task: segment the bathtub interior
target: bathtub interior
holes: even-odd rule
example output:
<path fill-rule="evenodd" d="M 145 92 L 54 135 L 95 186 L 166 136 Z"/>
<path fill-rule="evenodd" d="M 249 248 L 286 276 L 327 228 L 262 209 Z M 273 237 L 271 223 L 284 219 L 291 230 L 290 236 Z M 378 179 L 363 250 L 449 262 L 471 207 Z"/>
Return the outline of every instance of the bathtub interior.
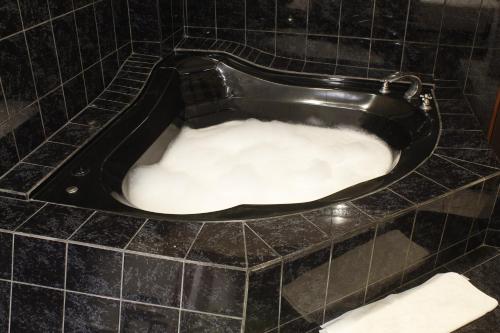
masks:
<path fill-rule="evenodd" d="M 190 56 L 180 56 L 174 67 L 165 64 L 158 66 L 141 96 L 130 109 L 123 114 L 97 138 L 62 168 L 40 192 L 40 197 L 65 203 L 153 218 L 167 218 L 173 220 L 229 221 L 242 219 L 278 216 L 319 208 L 337 202 L 350 200 L 375 191 L 392 183 L 412 171 L 431 154 L 437 140 L 439 129 L 439 121 L 436 109 L 426 114 L 402 98 L 406 85 L 394 85 L 394 93 L 387 96 L 378 95 L 379 82 L 366 80 L 352 80 L 305 76 L 267 71 L 220 56 Z M 341 126 L 354 127 L 376 135 L 388 144 L 393 150 L 398 163 L 389 174 L 351 187 L 316 201 L 294 204 L 272 205 L 243 205 L 217 212 L 188 215 L 157 214 L 135 208 L 127 199 L 127 174 L 134 166 L 154 164 L 159 161 L 170 142 L 175 139 L 182 127 L 202 128 L 234 120 L 246 119 L 275 120 L 296 124 L 304 124 L 331 128 Z M 93 171 L 86 179 L 77 180 L 71 176 L 71 171 L 83 164 Z M 68 185 L 79 184 L 81 194 L 69 197 L 64 191 Z"/>

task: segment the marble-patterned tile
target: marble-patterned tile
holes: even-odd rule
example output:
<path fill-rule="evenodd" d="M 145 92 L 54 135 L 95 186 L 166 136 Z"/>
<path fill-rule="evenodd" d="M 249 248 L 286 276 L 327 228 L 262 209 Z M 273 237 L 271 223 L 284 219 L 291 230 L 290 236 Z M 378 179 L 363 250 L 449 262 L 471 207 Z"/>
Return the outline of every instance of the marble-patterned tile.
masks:
<path fill-rule="evenodd" d="M 375 40 L 371 42 L 370 63 L 370 68 L 376 68 L 390 70 L 396 70 L 396 71 L 400 69 L 401 61 L 403 50 L 403 42 L 385 41 L 381 41 Z"/>
<path fill-rule="evenodd" d="M 308 36 L 307 41 L 307 60 L 310 61 L 329 63 L 335 63 L 337 58 L 338 41 L 338 37 L 320 36 Z"/>
<path fill-rule="evenodd" d="M 63 319 L 63 306 L 64 294 L 62 291 L 17 284 L 13 284 L 12 289 L 11 321 L 10 326 L 11 332 L 24 332 L 28 333 L 45 332 L 57 332 L 61 330 Z"/>
<path fill-rule="evenodd" d="M 105 87 L 109 85 L 113 80 L 119 70 L 119 60 L 117 56 L 117 52 L 113 52 L 103 59 L 101 65 L 102 65 L 103 75 L 104 85 Z"/>
<path fill-rule="evenodd" d="M 498 158 L 493 150 L 485 149 L 459 149 L 437 148 L 435 153 L 442 156 L 456 160 L 461 160 L 466 161 L 472 163 L 483 165 L 499 169 L 500 167 L 500 162 Z"/>
<path fill-rule="evenodd" d="M 87 93 L 87 98 L 89 102 L 97 98 L 100 93 L 104 90 L 103 71 L 102 72 L 101 61 L 92 65 L 85 70 L 83 74 Z"/>
<path fill-rule="evenodd" d="M 312 34 L 337 35 L 338 33 L 340 18 L 341 0 L 313 0 L 309 2 L 308 32 Z"/>
<path fill-rule="evenodd" d="M 434 75 L 436 79 L 447 80 L 463 80 L 467 70 L 467 66 L 471 52 L 471 47 L 447 46 L 440 44 L 437 54 Z"/>
<path fill-rule="evenodd" d="M 17 152 L 16 144 L 15 142 L 14 135 L 10 132 L 4 136 L 0 138 L 0 175 L 5 173 L 17 163 L 19 162 L 19 158 Z"/>
<path fill-rule="evenodd" d="M 444 2 L 435 5 L 431 5 L 417 0 L 411 0 L 410 6 L 410 10 L 407 22 L 406 41 L 423 42 L 436 44 L 438 42 L 441 26 L 443 7 L 444 9 Z"/>
<path fill-rule="evenodd" d="M 144 83 L 126 79 L 115 78 L 113 81 L 113 83 L 118 85 L 132 88 L 137 89 L 142 89 Z"/>
<path fill-rule="evenodd" d="M 0 278 L 11 280 L 12 253 L 12 240 L 13 238 L 11 234 L 5 233 L 0 233 L 0 262 L 2 262 L 2 265 L 0 265 Z"/>
<path fill-rule="evenodd" d="M 439 252 L 438 253 L 436 261 L 436 267 L 438 267 L 452 261 L 453 260 L 465 254 L 467 242 L 465 239 L 464 241 L 463 241 Z"/>
<path fill-rule="evenodd" d="M 236 1 L 216 1 L 217 9 L 216 13 L 217 17 L 217 28 L 245 29 L 245 1 L 238 0 Z"/>
<path fill-rule="evenodd" d="M 10 303 L 10 296 L 11 284 L 10 282 L 0 281 L 0 330 L 3 332 L 8 332 L 9 319 Z"/>
<path fill-rule="evenodd" d="M 432 74 L 434 68 L 434 64 L 437 50 L 437 45 L 433 44 L 405 43 L 404 47 L 402 69 L 404 71 L 418 73 Z"/>
<path fill-rule="evenodd" d="M 74 117 L 77 114 L 84 109 L 87 104 L 86 90 L 84 80 L 82 74 L 76 76 L 72 79 L 64 83 L 63 88 L 65 96 L 67 108 L 68 116 L 70 118 Z"/>
<path fill-rule="evenodd" d="M 139 304 L 123 302 L 121 311 L 120 332 L 127 333 L 138 333 L 161 332 L 177 332 L 179 316 L 179 310 L 173 309 Z"/>
<path fill-rule="evenodd" d="M 276 21 L 277 25 L 276 30 L 280 32 L 306 33 L 307 20 L 308 10 L 308 5 L 306 4 L 299 5 L 295 4 L 292 4 L 286 0 L 278 0 L 276 4 L 277 12 L 276 17 Z"/>
<path fill-rule="evenodd" d="M 484 245 L 485 245 L 484 241 L 486 236 L 486 230 L 485 230 L 471 236 L 468 240 L 466 251 L 467 252 L 475 250 Z"/>
<path fill-rule="evenodd" d="M 0 179 L 0 188 L 24 193 L 29 191 L 35 187 L 38 183 L 52 171 L 52 168 L 30 164 L 24 163 L 20 163 Z"/>
<path fill-rule="evenodd" d="M 128 300 L 160 305 L 176 307 L 180 307 L 180 295 L 182 275 L 182 263 L 180 262 L 137 255 L 127 254 L 124 259 L 123 288 L 122 294 L 124 299 Z"/>
<path fill-rule="evenodd" d="M 120 292 L 122 261 L 122 254 L 117 252 L 70 244 L 68 249 L 67 268 L 67 280 L 66 288 L 69 290 L 105 296 L 119 297 Z"/>
<path fill-rule="evenodd" d="M 71 240 L 119 248 L 124 248 L 144 223 L 145 219 L 100 212 L 98 212 L 89 219 L 82 228 L 81 228 L 72 236 Z"/>
<path fill-rule="evenodd" d="M 259 30 L 274 31 L 276 28 L 275 20 L 276 10 L 275 3 L 270 1 L 262 0 L 257 0 L 253 1 L 247 2 L 246 11 L 246 25 L 247 29 L 252 30 Z"/>
<path fill-rule="evenodd" d="M 314 313 L 305 317 L 301 317 L 290 322 L 284 324 L 280 326 L 279 331 L 285 333 L 306 332 L 308 333 L 312 330 L 319 329 L 319 323 L 315 321 L 310 318 Z M 319 318 L 319 314 L 315 314 L 318 316 Z M 322 318 L 322 312 L 321 315 Z"/>
<path fill-rule="evenodd" d="M 402 283 L 403 271 L 397 273 L 378 281 L 368 285 L 366 293 L 365 302 L 370 302 L 375 301 L 386 296 L 400 287 Z"/>
<path fill-rule="evenodd" d="M 64 326 L 66 332 L 117 332 L 118 330 L 120 311 L 119 313 L 120 301 L 95 297 L 68 292 L 66 296 Z"/>
<path fill-rule="evenodd" d="M 54 20 L 52 22 L 58 57 L 63 83 L 65 82 L 82 71 L 82 67 L 80 57 L 74 14 L 70 13 Z M 63 2 L 50 0 L 59 3 L 65 3 Z"/>
<path fill-rule="evenodd" d="M 93 212 L 92 210 L 62 206 L 52 204 L 48 204 L 40 210 L 21 226 L 17 231 L 25 233 L 55 238 L 66 239 L 84 223 Z"/>
<path fill-rule="evenodd" d="M 415 216 L 415 211 L 401 216 L 400 216 L 378 225 L 373 252 L 369 278 L 369 284 L 381 281 L 400 273 L 404 270 L 408 252 L 411 244 L 411 239 Z M 412 253 L 413 257 L 412 260 L 416 261 L 422 259 L 426 253 L 413 251 Z"/>
<path fill-rule="evenodd" d="M 245 272 L 208 266 L 204 266 L 192 264 L 185 264 L 183 292 L 183 308 L 192 310 L 239 317 L 243 316 L 243 306 L 245 283 Z"/>
<path fill-rule="evenodd" d="M 307 61 L 303 69 L 303 72 L 306 73 L 325 74 L 332 75 L 335 73 L 335 65 L 331 64 L 323 63 L 319 63 Z"/>
<path fill-rule="evenodd" d="M 2 82 L 9 111 L 14 113 L 18 112 L 36 99 L 35 87 L 31 71 L 31 66 L 29 60 L 28 52 L 23 34 L 17 34 L 0 41 L 0 57 L 2 60 L 2 65 L 0 68 L 0 77 L 2 77 Z"/>
<path fill-rule="evenodd" d="M 26 29 L 49 19 L 49 12 L 48 5 L 47 1 L 41 0 L 20 0 L 18 1 L 21 14 L 24 28 Z"/>
<path fill-rule="evenodd" d="M 331 246 L 327 247 L 306 256 L 294 260 L 290 262 L 285 262 L 283 266 L 282 285 L 280 315 L 280 324 L 285 323 L 310 314 L 324 306 L 328 276 L 328 272 L 331 252 Z"/>
<path fill-rule="evenodd" d="M 93 136 L 97 132 L 96 128 L 88 126 L 79 125 L 79 124 L 68 123 L 68 124 L 55 134 L 51 139 L 51 141 L 61 143 L 67 144 L 75 146 L 80 146 Z"/>
<path fill-rule="evenodd" d="M 0 14 L 3 19 L 0 25 L 0 38 L 2 38 L 12 34 L 18 31 L 22 30 L 21 18 L 17 0 L 8 0 L 3 2 L 3 6 L 0 10 Z"/>
<path fill-rule="evenodd" d="M 494 247 L 482 246 L 469 253 L 462 257 L 446 265 L 451 271 L 456 272 L 462 274 L 482 264 L 487 261 L 500 255 L 500 250 Z"/>
<path fill-rule="evenodd" d="M 458 215 L 451 213 L 447 217 L 446 224 L 441 243 L 441 248 L 446 248 L 460 241 L 467 239 L 473 223 L 474 219 L 471 217 Z"/>
<path fill-rule="evenodd" d="M 128 2 L 130 13 L 134 13 L 130 17 L 130 21 L 131 39 L 139 41 L 143 40 L 154 41 L 160 40 L 159 18 L 157 6 L 151 6 L 144 2 L 137 0 L 130 0 Z"/>
<path fill-rule="evenodd" d="M 21 159 L 30 153 L 44 141 L 46 137 L 44 131 L 38 103 L 34 103 L 22 111 L 25 115 L 21 116 L 21 119 L 25 117 L 24 122 L 13 130 L 19 155 Z M 10 110 L 12 110 L 9 105 Z"/>
<path fill-rule="evenodd" d="M 187 259 L 198 261 L 227 265 L 231 266 L 246 267 L 245 248 L 243 230 L 243 224 L 234 222 L 229 224 L 225 223 L 208 223 L 204 224 L 193 245 L 187 256 Z"/>
<path fill-rule="evenodd" d="M 197 235 L 202 225 L 201 223 L 191 222 L 177 222 L 153 220 L 148 220 L 143 227 L 131 242 L 127 249 L 129 250 L 159 255 L 183 258 L 186 256 L 187 252 Z"/>
<path fill-rule="evenodd" d="M 405 270 L 403 278 L 403 284 L 403 289 L 407 289 L 420 284 L 425 281 L 432 276 L 434 271 L 437 254 L 434 254 L 418 262 L 411 262 Z"/>
<path fill-rule="evenodd" d="M 490 229 L 487 232 L 487 233 L 484 241 L 486 245 L 498 247 L 500 247 L 500 230 L 496 230 Z"/>
<path fill-rule="evenodd" d="M 245 324 L 246 328 L 249 332 L 265 332 L 278 326 L 280 295 L 280 285 L 282 265 L 278 264 L 249 274 L 249 281 L 246 320 Z"/>
<path fill-rule="evenodd" d="M 442 126 L 443 130 L 481 130 L 481 126 L 477 120 L 476 116 L 472 115 L 454 114 L 442 114 L 441 116 Z"/>
<path fill-rule="evenodd" d="M 373 8 L 375 1 L 371 0 L 353 0 L 355 1 L 343 2 L 342 5 L 340 24 L 340 35 L 343 36 L 366 37 L 370 37 L 372 28 Z"/>
<path fill-rule="evenodd" d="M 138 89 L 130 88 L 122 86 L 116 85 L 117 84 L 113 84 L 106 88 L 110 91 L 113 91 L 122 93 L 123 94 L 127 94 L 133 96 L 137 96 L 139 92 L 139 90 Z"/>
<path fill-rule="evenodd" d="M 14 258 L 13 277 L 15 281 L 30 283 L 45 286 L 57 288 L 64 288 L 65 259 L 66 247 L 64 243 L 28 237 L 16 236 L 14 242 Z"/>
<path fill-rule="evenodd" d="M 30 57 L 37 90 L 38 96 L 42 96 L 61 84 L 60 80 L 59 71 L 52 30 L 50 23 L 45 23 L 26 31 L 26 37 L 30 54 Z"/>
<path fill-rule="evenodd" d="M 181 315 L 180 330 L 181 333 L 188 333 L 192 332 L 207 333 L 217 332 L 224 333 L 237 333 L 241 332 L 241 320 L 234 319 L 225 317 L 214 316 L 209 314 L 195 313 L 186 311 L 182 311 Z"/>
<path fill-rule="evenodd" d="M 25 221 L 38 210 L 42 208 L 43 204 L 39 202 L 28 202 L 14 199 L 0 198 L 0 229 L 10 230 L 14 230 Z"/>
<path fill-rule="evenodd" d="M 73 10 L 73 6 L 72 2 L 68 2 L 55 0 L 48 0 L 50 15 L 52 17 L 56 17 L 67 13 Z"/>
<path fill-rule="evenodd" d="M 111 101 L 115 101 L 123 103 L 128 104 L 134 99 L 134 97 L 129 95 L 119 93 L 105 90 L 98 98 Z"/>
<path fill-rule="evenodd" d="M 462 131 L 443 131 L 440 138 L 438 145 L 439 148 L 457 148 L 466 149 L 470 148 L 475 149 L 486 149 L 490 148 L 488 144 L 482 131 L 468 131 L 465 133 Z"/>
<path fill-rule="evenodd" d="M 404 178 L 400 180 L 391 186 L 390 185 L 390 189 L 404 197 L 414 203 L 422 203 L 439 196 L 447 192 L 446 188 L 430 180 L 415 172 L 413 172 Z"/>
<path fill-rule="evenodd" d="M 442 26 L 440 36 L 440 44 L 457 45 L 472 45 L 474 38 L 479 11 L 482 1 L 480 0 L 469 0 L 465 8 L 464 8 L 462 3 L 458 0 L 447 0 L 444 8 Z"/>
<path fill-rule="evenodd" d="M 494 168 L 480 164 L 472 163 L 466 162 L 468 161 L 459 160 L 436 154 L 437 155 L 472 172 L 479 175 L 484 176 L 486 177 L 494 174 L 498 174 L 500 170 L 498 168 Z"/>
<path fill-rule="evenodd" d="M 439 109 L 440 109 L 441 114 L 456 114 L 469 115 L 473 115 L 472 109 L 470 107 L 468 103 L 465 99 L 457 100 L 452 100 L 438 100 Z M 442 89 L 437 89 L 437 93 L 438 92 L 442 91 Z M 439 96 L 438 94 L 438 99 L 439 99 L 440 94 Z"/>
<path fill-rule="evenodd" d="M 386 189 L 354 201 L 352 203 L 358 208 L 369 215 L 375 217 L 381 217 L 390 215 L 396 212 L 404 209 L 409 207 L 411 203 L 391 191 Z"/>
<path fill-rule="evenodd" d="M 398 40 L 402 41 L 404 39 L 408 12 L 409 8 L 409 1 L 407 0 L 394 2 L 389 0 L 380 0 L 376 1 L 374 15 L 372 38 L 377 38 L 394 40 Z"/>
<path fill-rule="evenodd" d="M 417 172 L 450 189 L 455 189 L 461 187 L 477 180 L 478 180 L 479 176 L 469 171 L 438 156 L 433 155 L 421 166 L 417 170 Z"/>
<path fill-rule="evenodd" d="M 281 255 L 286 255 L 308 247 L 319 242 L 328 240 L 328 236 L 322 232 L 300 215 L 291 215 L 293 216 L 253 221 L 246 224 L 253 230 L 268 244 Z"/>
<path fill-rule="evenodd" d="M 62 88 L 57 88 L 57 89 L 41 99 L 39 100 L 40 106 L 40 110 L 45 133 L 47 137 L 58 131 L 61 127 L 65 125 L 68 120 L 63 92 Z"/>
<path fill-rule="evenodd" d="M 97 30 L 93 6 L 88 6 L 75 12 L 77 31 L 83 68 L 85 69 L 99 61 L 99 48 Z"/>
<path fill-rule="evenodd" d="M 439 101 L 439 105 L 442 105 L 443 101 L 445 100 L 449 101 L 448 105 L 455 103 L 461 103 L 459 104 L 465 103 L 464 98 L 463 90 L 461 88 L 457 88 L 455 84 L 453 87 L 437 87 L 435 90 L 436 99 Z"/>
<path fill-rule="evenodd" d="M 99 38 L 100 54 L 101 58 L 104 58 L 116 49 L 115 30 L 114 32 L 115 25 L 113 19 L 113 9 L 111 0 L 105 0 L 107 1 L 96 2 L 94 6 L 98 37 Z"/>
<path fill-rule="evenodd" d="M 100 128 L 107 124 L 110 120 L 116 116 L 115 112 L 90 107 L 85 109 L 85 110 L 72 120 L 72 123 L 79 124 L 87 126 L 96 128 Z"/>
<path fill-rule="evenodd" d="M 216 23 L 216 19 L 215 14 L 216 10 L 215 5 L 215 0 L 208 0 L 201 3 L 195 0 L 187 0 L 186 3 L 187 10 L 186 19 L 190 26 L 201 27 L 214 27 Z"/>
<path fill-rule="evenodd" d="M 28 156 L 25 160 L 27 163 L 31 163 L 51 167 L 56 167 L 66 159 L 75 149 L 75 147 L 63 144 L 56 143 L 52 142 L 46 142 Z"/>
<path fill-rule="evenodd" d="M 88 106 L 100 108 L 101 109 L 108 110 L 116 112 L 119 112 L 125 109 L 128 105 L 123 103 L 100 99 L 96 99 Z"/>
<path fill-rule="evenodd" d="M 279 255 L 271 248 L 260 238 L 255 234 L 253 230 L 245 226 L 245 241 L 246 251 L 248 266 L 251 267 L 270 261 L 279 257 Z"/>

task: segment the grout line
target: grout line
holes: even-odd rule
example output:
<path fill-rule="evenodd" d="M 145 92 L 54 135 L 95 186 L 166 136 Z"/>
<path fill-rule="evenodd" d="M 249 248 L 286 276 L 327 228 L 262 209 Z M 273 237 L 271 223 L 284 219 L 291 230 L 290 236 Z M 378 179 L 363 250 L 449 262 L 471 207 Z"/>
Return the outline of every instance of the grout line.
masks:
<path fill-rule="evenodd" d="M 8 322 L 8 332 L 10 333 L 11 332 L 12 312 L 12 308 L 13 288 L 13 282 L 14 276 L 13 278 L 14 270 L 14 248 L 15 236 L 13 233 L 12 237 L 11 254 L 11 264 L 10 285 L 10 296 L 9 301 Z"/>
<path fill-rule="evenodd" d="M 143 228 L 149 220 L 150 219 L 146 219 L 143 223 L 135 233 L 130 239 L 127 243 L 124 248 L 126 250 L 130 245 L 138 234 L 142 231 Z"/>
<path fill-rule="evenodd" d="M 375 247 L 376 240 L 378 235 L 380 225 L 378 224 L 377 224 L 372 241 L 374 241 L 373 242 L 370 253 L 370 258 L 368 270 L 366 283 L 364 287 L 364 291 L 363 304 L 365 304 L 367 299 L 368 293 L 368 288 L 370 284 L 370 277 L 372 273 L 371 271 L 373 262 L 373 258 Z"/>
<path fill-rule="evenodd" d="M 408 0 L 407 11 L 406 13 L 404 34 L 403 41 L 401 58 L 399 71 L 403 71 L 403 67 L 405 55 L 406 47 L 406 40 L 407 36 L 408 24 L 411 6 L 411 0 Z"/>
<path fill-rule="evenodd" d="M 439 56 L 439 49 L 441 45 L 441 39 L 442 31 L 444 23 L 444 14 L 446 7 L 446 1 L 448 0 L 444 0 L 442 5 L 441 8 L 441 18 L 439 30 L 437 38 L 436 48 L 436 52 L 434 60 L 433 68 L 432 73 L 432 77 L 435 78 L 436 74 L 436 69 Z"/>
<path fill-rule="evenodd" d="M 124 267 L 125 253 L 122 253 L 121 258 L 121 267 L 120 286 L 120 293 L 118 319 L 118 332 L 121 332 L 121 323 L 122 311 L 123 295 L 123 291 L 124 271 Z"/>
<path fill-rule="evenodd" d="M 330 282 L 330 276 L 332 263 L 333 259 L 334 241 L 332 240 L 329 257 L 328 268 L 325 293 L 323 306 L 322 323 L 323 324 L 325 323 L 326 313 L 327 304 L 328 298 L 328 294 Z"/>
<path fill-rule="evenodd" d="M 67 280 L 68 260 L 68 251 L 69 247 L 68 243 L 66 243 L 65 248 L 65 260 L 64 279 L 64 283 L 63 285 L 64 289 L 63 294 L 64 292 L 63 299 L 63 311 L 62 326 L 62 330 L 60 331 L 64 332 L 65 330 L 65 319 L 66 307 L 67 287 Z"/>
<path fill-rule="evenodd" d="M 46 203 L 44 204 L 32 214 L 27 218 L 12 231 L 15 233 L 35 215 L 39 212 L 45 207 L 48 206 L 48 203 Z"/>
<path fill-rule="evenodd" d="M 278 309 L 277 328 L 277 333 L 280 333 L 281 329 L 281 319 L 282 299 L 282 292 L 283 282 L 284 266 L 284 262 L 282 261 L 280 265 L 280 273 L 279 292 Z"/>
<path fill-rule="evenodd" d="M 181 285 L 180 292 L 179 306 L 178 325 L 177 332 L 180 333 L 181 333 L 181 319 L 182 319 L 181 315 L 182 315 L 183 302 L 184 294 L 183 296 L 184 290 L 184 283 L 185 267 L 186 263 L 184 263 L 183 262 L 182 267 Z"/>
<path fill-rule="evenodd" d="M 462 89 L 462 93 L 464 93 L 465 95 L 468 80 L 472 64 L 472 60 L 476 43 L 477 39 L 477 35 L 479 27 L 480 20 L 484 2 L 484 0 L 481 0 L 476 18 L 476 24 L 473 39 L 471 48 L 469 58 L 467 62 L 467 67 L 466 71 L 463 85 Z"/>

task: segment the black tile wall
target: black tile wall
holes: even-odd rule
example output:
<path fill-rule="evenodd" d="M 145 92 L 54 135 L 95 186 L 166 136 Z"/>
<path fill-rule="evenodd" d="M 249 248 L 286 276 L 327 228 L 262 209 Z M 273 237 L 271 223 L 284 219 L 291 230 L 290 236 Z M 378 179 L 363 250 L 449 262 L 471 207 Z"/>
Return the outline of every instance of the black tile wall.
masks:
<path fill-rule="evenodd" d="M 14 1 L 8 0 L 0 5 L 2 20 L 0 24 L 0 57 L 3 61 L 0 70 L 0 176 L 6 172 L 64 125 L 72 117 L 82 110 L 92 98 L 98 95 L 117 73 L 119 60 L 118 49 L 122 52 L 122 58 L 131 53 L 130 44 L 131 40 L 130 35 L 127 0 L 68 1 L 26 0 Z M 14 153 L 17 147 L 18 157 Z M 85 81 L 82 74 L 85 70 Z"/>

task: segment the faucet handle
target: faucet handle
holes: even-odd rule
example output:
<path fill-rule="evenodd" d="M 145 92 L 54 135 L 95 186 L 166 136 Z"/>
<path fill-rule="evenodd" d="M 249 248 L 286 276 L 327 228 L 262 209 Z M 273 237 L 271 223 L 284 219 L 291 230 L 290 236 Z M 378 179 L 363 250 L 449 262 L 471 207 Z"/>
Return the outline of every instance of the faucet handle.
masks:
<path fill-rule="evenodd" d="M 427 112 L 431 110 L 432 110 L 432 106 L 431 102 L 433 99 L 433 98 L 431 94 L 424 94 L 419 96 L 422 100 L 422 103 L 420 107 L 423 111 Z"/>

